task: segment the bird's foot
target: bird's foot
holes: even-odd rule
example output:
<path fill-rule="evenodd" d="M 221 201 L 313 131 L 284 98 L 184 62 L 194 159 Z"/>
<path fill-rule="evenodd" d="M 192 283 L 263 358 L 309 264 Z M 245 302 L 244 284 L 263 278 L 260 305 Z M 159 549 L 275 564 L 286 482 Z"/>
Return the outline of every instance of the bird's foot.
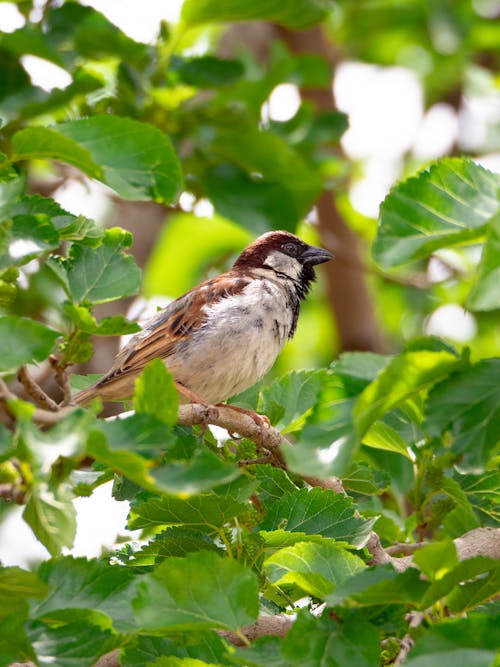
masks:
<path fill-rule="evenodd" d="M 214 407 L 223 407 L 228 408 L 232 410 L 241 414 L 245 414 L 251 418 L 259 428 L 259 439 L 261 448 L 265 441 L 268 430 L 271 426 L 271 424 L 267 416 L 258 414 L 254 411 L 237 406 L 219 403 Z M 231 436 L 234 434 L 230 434 Z"/>

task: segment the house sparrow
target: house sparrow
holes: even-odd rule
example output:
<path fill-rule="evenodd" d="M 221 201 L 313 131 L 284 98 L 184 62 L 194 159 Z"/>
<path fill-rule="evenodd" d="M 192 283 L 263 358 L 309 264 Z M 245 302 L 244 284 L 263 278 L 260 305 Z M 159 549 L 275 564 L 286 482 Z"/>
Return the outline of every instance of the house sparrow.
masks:
<path fill-rule="evenodd" d="M 305 298 L 315 277 L 313 266 L 330 260 L 333 256 L 329 251 L 309 245 L 294 235 L 284 231 L 271 231 L 260 236 L 243 251 L 229 271 L 202 283 L 174 301 L 146 323 L 143 330 L 132 338 L 116 357 L 111 369 L 92 386 L 73 396 L 73 403 L 86 404 L 99 395 L 104 401 L 130 398 L 134 392 L 134 382 L 148 362 L 158 357 L 162 359 L 173 376 L 180 393 L 180 401 L 217 404 L 253 385 L 269 371 L 287 339 L 292 338 L 296 327 L 301 300 Z"/>

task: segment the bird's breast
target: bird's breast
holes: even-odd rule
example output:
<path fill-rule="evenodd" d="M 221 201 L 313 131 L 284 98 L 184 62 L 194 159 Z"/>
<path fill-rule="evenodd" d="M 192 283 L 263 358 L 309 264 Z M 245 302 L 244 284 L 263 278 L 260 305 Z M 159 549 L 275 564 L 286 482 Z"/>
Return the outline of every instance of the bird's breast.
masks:
<path fill-rule="evenodd" d="M 207 319 L 200 329 L 180 346 L 175 355 L 167 363 L 175 377 L 197 395 L 209 402 L 220 402 L 252 386 L 268 372 L 289 336 L 293 321 L 293 313 L 287 303 L 287 296 L 282 287 L 271 282 L 259 280 L 246 286 L 241 293 L 224 298 L 207 308 Z"/>

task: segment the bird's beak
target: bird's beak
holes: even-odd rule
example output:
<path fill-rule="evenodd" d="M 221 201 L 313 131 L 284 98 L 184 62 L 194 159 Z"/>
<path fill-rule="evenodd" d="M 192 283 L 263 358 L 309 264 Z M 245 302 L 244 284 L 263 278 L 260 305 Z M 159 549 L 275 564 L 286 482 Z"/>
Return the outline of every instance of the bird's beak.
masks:
<path fill-rule="evenodd" d="M 332 253 L 325 249 L 319 247 L 311 246 L 302 254 L 302 260 L 304 264 L 314 265 L 318 264 L 323 263 L 330 260 L 334 257 Z"/>

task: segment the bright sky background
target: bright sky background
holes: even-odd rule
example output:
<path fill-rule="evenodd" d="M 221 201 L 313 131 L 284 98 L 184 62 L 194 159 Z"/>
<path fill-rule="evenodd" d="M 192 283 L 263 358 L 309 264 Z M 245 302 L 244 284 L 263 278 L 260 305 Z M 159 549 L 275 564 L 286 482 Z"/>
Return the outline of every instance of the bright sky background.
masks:
<path fill-rule="evenodd" d="M 354 207 L 366 215 L 377 218 L 379 205 L 400 173 L 403 154 L 409 152 L 423 162 L 447 153 L 459 134 L 467 150 L 480 144 L 488 120 L 500 114 L 500 99 L 469 98 L 459 116 L 448 104 L 437 104 L 424 112 L 422 89 L 415 73 L 400 67 L 385 68 L 355 62 L 342 64 L 336 71 L 334 90 L 339 110 L 348 113 L 350 126 L 341 142 L 347 155 L 363 164 L 362 177 L 352 185 L 350 196 Z M 109 547 L 125 523 L 127 503 L 110 500 L 110 484 L 97 490 L 90 498 L 77 499 L 78 535 L 71 554 L 97 556 L 103 544 Z M 81 0 L 82 4 L 93 6 L 134 39 L 145 42 L 154 41 L 161 20 L 176 21 L 180 14 L 181 0 Z M 0 557 L 5 565 L 17 564 L 26 566 L 33 560 L 47 557 L 47 553 L 20 518 L 22 508 L 15 508 L 0 528 Z M 437 309 L 428 320 L 427 333 L 451 337 L 463 343 L 475 334 L 476 326 L 475 319 L 457 304 L 448 304 Z M 97 218 L 106 206 L 105 188 L 91 183 L 91 192 L 81 182 L 65 185 L 56 198 L 65 207 L 75 213 Z M 48 90 L 69 85 L 70 77 L 64 70 L 38 58 L 26 56 L 22 61 L 34 83 Z M 284 121 L 293 116 L 300 102 L 298 91 L 292 84 L 277 86 L 263 109 L 263 116 Z M 25 22 L 13 2 L 0 2 L 0 29 L 7 32 L 15 31 Z M 482 165 L 500 172 L 500 155 L 490 155 L 481 159 Z"/>

